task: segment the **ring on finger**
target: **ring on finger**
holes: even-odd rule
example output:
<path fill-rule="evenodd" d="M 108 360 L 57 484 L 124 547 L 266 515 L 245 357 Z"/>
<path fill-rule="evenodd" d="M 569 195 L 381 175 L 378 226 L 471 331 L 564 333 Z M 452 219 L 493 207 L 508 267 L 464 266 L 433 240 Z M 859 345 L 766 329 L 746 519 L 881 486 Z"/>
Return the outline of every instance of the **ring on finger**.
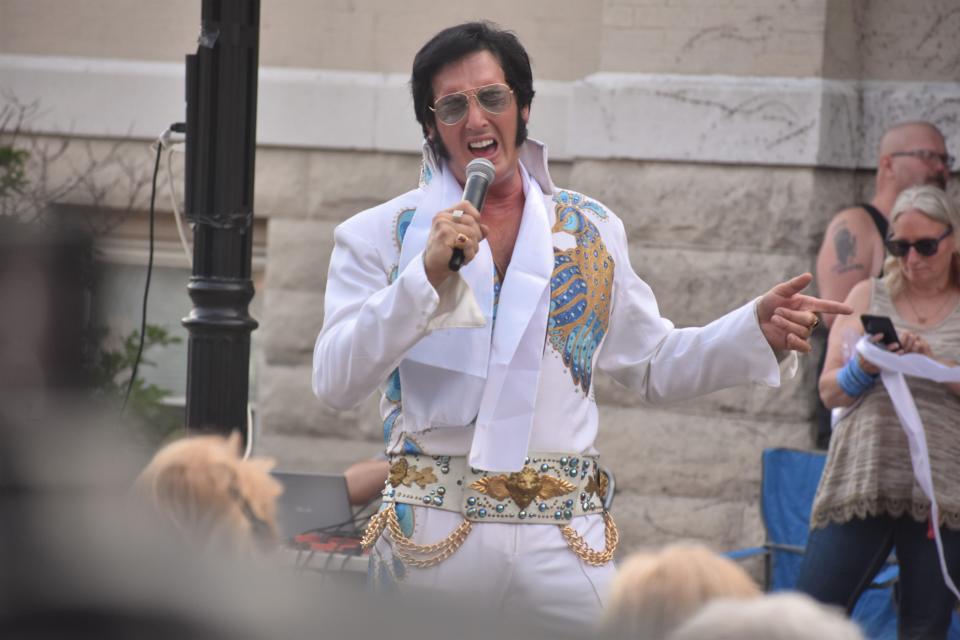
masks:
<path fill-rule="evenodd" d="M 464 212 L 460 209 L 456 209 L 451 212 L 451 216 L 455 219 L 459 219 L 463 216 Z"/>
<path fill-rule="evenodd" d="M 820 320 L 818 315 L 814 314 L 813 320 L 808 326 L 809 330 L 811 330 L 811 331 L 816 328 L 819 324 Z"/>

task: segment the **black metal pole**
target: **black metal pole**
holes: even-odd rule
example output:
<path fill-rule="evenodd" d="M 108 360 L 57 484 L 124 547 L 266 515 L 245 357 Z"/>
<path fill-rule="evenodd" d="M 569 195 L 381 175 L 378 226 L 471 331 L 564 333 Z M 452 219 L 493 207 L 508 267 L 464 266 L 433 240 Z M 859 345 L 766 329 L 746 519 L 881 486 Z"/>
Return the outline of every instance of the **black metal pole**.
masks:
<path fill-rule="evenodd" d="M 259 325 L 248 313 L 248 305 L 254 293 L 251 277 L 259 24 L 260 0 L 202 0 L 202 30 L 196 55 L 187 55 L 186 216 L 194 225 L 193 272 L 187 289 L 194 306 L 183 322 L 189 333 L 186 396 L 186 424 L 188 431 L 226 433 L 238 429 L 246 436 L 249 379 L 250 333 Z"/>

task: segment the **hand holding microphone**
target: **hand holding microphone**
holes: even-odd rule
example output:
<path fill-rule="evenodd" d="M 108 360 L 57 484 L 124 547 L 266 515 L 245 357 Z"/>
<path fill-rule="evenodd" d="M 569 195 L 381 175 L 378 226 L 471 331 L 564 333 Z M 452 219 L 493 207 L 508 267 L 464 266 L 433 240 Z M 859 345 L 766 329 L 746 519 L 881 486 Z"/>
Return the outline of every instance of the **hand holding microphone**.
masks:
<path fill-rule="evenodd" d="M 483 159 L 476 159 L 468 165 L 464 191 L 464 199 L 453 207 L 438 212 L 433 219 L 430 232 L 424 252 L 424 266 L 428 280 L 435 288 L 445 281 L 464 264 L 468 263 L 474 258 L 487 231 L 486 226 L 482 224 L 478 205 L 482 206 L 487 187 L 493 179 L 494 170 L 490 162 Z"/>
<path fill-rule="evenodd" d="M 495 176 L 495 168 L 491 162 L 482 158 L 476 158 L 469 163 L 466 168 L 466 179 L 462 199 L 472 204 L 477 211 L 481 211 L 487 190 Z M 448 265 L 450 270 L 455 272 L 459 270 L 463 263 L 464 253 L 460 246 L 455 246 Z M 463 216 L 463 211 L 455 210 L 452 215 L 455 220 Z M 466 243 L 466 238 L 461 234 L 457 239 L 459 244 Z"/>

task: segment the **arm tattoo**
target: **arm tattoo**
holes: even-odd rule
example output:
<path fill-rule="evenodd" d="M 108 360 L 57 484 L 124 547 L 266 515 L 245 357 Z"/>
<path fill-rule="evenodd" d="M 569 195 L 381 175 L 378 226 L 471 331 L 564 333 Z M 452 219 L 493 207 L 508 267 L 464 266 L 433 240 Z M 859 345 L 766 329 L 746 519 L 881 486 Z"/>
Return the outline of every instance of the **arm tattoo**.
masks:
<path fill-rule="evenodd" d="M 860 263 L 854 263 L 856 256 L 856 238 L 844 224 L 837 231 L 834 236 L 834 243 L 835 249 L 838 259 L 838 263 L 833 270 L 838 274 L 857 269 L 864 269 L 864 265 Z"/>

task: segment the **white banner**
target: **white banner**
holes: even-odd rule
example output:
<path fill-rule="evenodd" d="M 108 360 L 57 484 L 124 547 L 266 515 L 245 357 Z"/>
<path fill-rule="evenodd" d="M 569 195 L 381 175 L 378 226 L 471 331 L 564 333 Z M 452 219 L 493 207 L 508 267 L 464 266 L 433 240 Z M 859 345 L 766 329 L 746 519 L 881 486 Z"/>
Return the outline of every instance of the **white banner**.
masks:
<path fill-rule="evenodd" d="M 935 497 L 928 449 L 923 424 L 904 376 L 908 375 L 941 383 L 960 382 L 960 366 L 950 367 L 921 354 L 913 353 L 900 355 L 884 350 L 872 343 L 864 335 L 857 344 L 856 349 L 865 359 L 881 369 L 881 378 L 896 411 L 907 438 L 915 477 L 922 490 L 931 502 L 930 516 L 942 574 L 948 587 L 960 600 L 960 593 L 951 578 L 946 567 L 939 525 L 939 508 Z"/>

